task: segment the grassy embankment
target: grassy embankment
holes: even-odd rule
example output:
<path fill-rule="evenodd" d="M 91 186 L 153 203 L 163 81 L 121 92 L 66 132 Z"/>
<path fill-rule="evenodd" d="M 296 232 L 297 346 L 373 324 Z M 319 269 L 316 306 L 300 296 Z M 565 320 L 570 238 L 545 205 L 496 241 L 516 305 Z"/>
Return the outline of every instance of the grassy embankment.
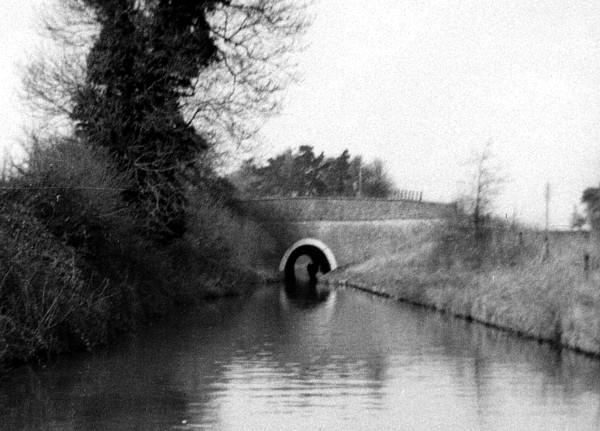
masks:
<path fill-rule="evenodd" d="M 61 141 L 45 147 L 35 146 L 30 150 L 29 158 L 18 174 L 2 181 L 0 195 L 0 370 L 8 365 L 75 349 L 90 349 L 108 342 L 118 334 L 129 331 L 149 317 L 164 314 L 178 305 L 191 304 L 203 298 L 244 293 L 252 282 L 261 279 L 254 270 L 268 236 L 257 224 L 240 216 L 206 187 L 190 190 L 188 230 L 185 236 L 167 245 L 160 245 L 150 240 L 140 231 L 135 211 L 121 200 L 121 190 L 128 185 L 125 177 L 115 172 L 105 153 L 93 151 L 73 141 Z"/>
<path fill-rule="evenodd" d="M 594 247 L 582 236 L 550 236 L 550 256 L 545 260 L 543 233 L 524 230 L 520 238 L 518 228 L 499 225 L 483 245 L 476 245 L 471 235 L 446 224 L 426 232 L 416 233 L 399 248 L 389 254 L 376 256 L 362 263 L 329 274 L 324 278 L 331 283 L 350 286 L 396 299 L 426 306 L 489 325 L 516 332 L 524 336 L 546 341 L 596 355 L 600 355 L 600 273 L 592 267 L 587 277 L 584 273 L 583 253 L 594 253 Z"/>

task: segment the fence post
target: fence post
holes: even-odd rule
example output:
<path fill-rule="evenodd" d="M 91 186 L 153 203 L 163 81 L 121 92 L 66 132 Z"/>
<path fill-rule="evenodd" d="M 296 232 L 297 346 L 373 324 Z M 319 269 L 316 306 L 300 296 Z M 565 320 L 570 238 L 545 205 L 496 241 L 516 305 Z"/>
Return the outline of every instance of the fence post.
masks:
<path fill-rule="evenodd" d="M 544 243 L 542 255 L 542 262 L 545 262 L 549 260 L 550 256 L 550 249 L 549 238 L 547 234 L 544 237 Z"/>
<path fill-rule="evenodd" d="M 590 257 L 588 253 L 584 253 L 584 277 L 586 281 L 587 281 L 589 277 Z"/>
<path fill-rule="evenodd" d="M 523 233 L 521 230 L 518 234 L 518 245 L 520 249 L 522 249 L 524 245 Z"/>

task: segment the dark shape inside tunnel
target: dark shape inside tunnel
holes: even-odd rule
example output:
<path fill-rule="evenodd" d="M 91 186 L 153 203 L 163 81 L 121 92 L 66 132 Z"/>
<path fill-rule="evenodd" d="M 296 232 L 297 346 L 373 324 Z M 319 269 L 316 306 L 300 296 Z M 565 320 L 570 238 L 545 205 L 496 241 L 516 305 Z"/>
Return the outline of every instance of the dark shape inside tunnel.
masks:
<path fill-rule="evenodd" d="M 316 281 L 316 276 L 317 272 L 326 273 L 331 270 L 331 265 L 324 252 L 316 246 L 310 245 L 301 245 L 292 251 L 285 264 L 284 272 L 285 280 L 289 282 L 296 279 L 295 265 L 297 260 L 302 256 L 308 256 L 312 262 L 307 265 L 307 270 L 311 279 L 312 280 Z"/>

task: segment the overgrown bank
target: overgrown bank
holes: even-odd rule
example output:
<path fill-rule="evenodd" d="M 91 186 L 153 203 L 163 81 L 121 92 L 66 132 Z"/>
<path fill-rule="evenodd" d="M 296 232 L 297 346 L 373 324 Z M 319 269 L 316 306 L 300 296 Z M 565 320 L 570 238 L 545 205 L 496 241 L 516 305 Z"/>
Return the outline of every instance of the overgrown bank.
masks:
<path fill-rule="evenodd" d="M 242 217 L 228 201 L 229 195 L 216 177 L 188 190 L 187 230 L 184 236 L 168 243 L 161 243 L 147 237 L 140 226 L 135 209 L 122 200 L 121 191 L 128 186 L 126 177 L 115 170 L 105 152 L 92 150 L 74 140 L 64 140 L 48 146 L 33 146 L 27 163 L 18 174 L 2 182 L 0 199 L 0 368 L 50 354 L 97 346 L 108 342 L 117 335 L 131 330 L 149 317 L 164 314 L 179 305 L 192 304 L 202 298 L 245 293 L 251 283 L 260 279 L 254 268 L 261 257 L 261 245 L 269 236 L 255 223 Z"/>
<path fill-rule="evenodd" d="M 36 136 L 26 141 L 32 147 L 25 162 L 3 176 L 0 212 L 0 366 L 47 354 L 106 343 L 115 334 L 129 330 L 149 315 L 163 314 L 177 304 L 187 304 L 201 297 L 240 293 L 248 281 L 258 277 L 253 269 L 268 235 L 241 214 L 232 201 L 233 186 L 215 173 L 224 159 L 223 149 L 253 137 L 262 121 L 277 111 L 283 91 L 294 75 L 288 60 L 308 23 L 304 2 L 285 0 L 261 0 L 257 2 L 232 2 L 64 0 L 43 19 L 51 47 L 36 55 L 24 74 L 24 94 L 35 115 Z"/>
<path fill-rule="evenodd" d="M 450 247 L 438 231 L 405 246 L 390 255 L 374 257 L 366 262 L 329 274 L 324 278 L 330 283 L 358 288 L 373 293 L 429 307 L 458 316 L 518 333 L 526 336 L 600 356 L 600 274 L 593 268 L 595 259 L 591 259 L 591 270 L 586 274 L 584 270 L 584 255 L 592 252 L 590 243 L 582 236 L 551 237 L 550 254 L 546 256 L 543 234 L 502 228 L 500 234 L 496 233 L 484 250 L 469 247 L 455 238 Z"/>

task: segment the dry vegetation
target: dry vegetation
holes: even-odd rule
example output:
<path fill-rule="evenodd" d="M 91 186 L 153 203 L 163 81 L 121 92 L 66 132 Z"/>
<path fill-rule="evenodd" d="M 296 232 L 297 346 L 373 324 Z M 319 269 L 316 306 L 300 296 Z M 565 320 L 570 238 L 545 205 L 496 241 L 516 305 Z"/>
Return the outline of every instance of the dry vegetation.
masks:
<path fill-rule="evenodd" d="M 133 211 L 120 198 L 120 191 L 126 186 L 124 178 L 112 169 L 105 153 L 92 150 L 71 139 L 44 146 L 36 144 L 31 148 L 27 164 L 19 167 L 19 173 L 1 182 L 0 203 L 0 367 L 63 351 L 93 347 L 107 342 L 117 334 L 131 330 L 147 317 L 166 313 L 178 304 L 191 304 L 202 298 L 244 293 L 251 282 L 261 280 L 253 269 L 260 256 L 256 247 L 269 238 L 257 224 L 245 220 L 207 190 L 190 190 L 190 209 L 187 235 L 167 245 L 161 245 L 149 240 L 141 233 Z"/>
<path fill-rule="evenodd" d="M 345 284 L 398 299 L 430 307 L 480 322 L 516 332 L 526 336 L 555 343 L 593 354 L 600 354 L 600 272 L 597 265 L 597 250 L 584 235 L 550 235 L 550 256 L 545 256 L 544 233 L 498 224 L 494 227 L 484 244 L 475 245 L 468 233 L 454 223 L 439 227 L 406 243 L 391 254 L 378 256 L 358 265 L 327 275 L 329 282 Z M 584 256 L 587 252 L 591 257 L 591 268 L 586 276 L 584 270 Z"/>

